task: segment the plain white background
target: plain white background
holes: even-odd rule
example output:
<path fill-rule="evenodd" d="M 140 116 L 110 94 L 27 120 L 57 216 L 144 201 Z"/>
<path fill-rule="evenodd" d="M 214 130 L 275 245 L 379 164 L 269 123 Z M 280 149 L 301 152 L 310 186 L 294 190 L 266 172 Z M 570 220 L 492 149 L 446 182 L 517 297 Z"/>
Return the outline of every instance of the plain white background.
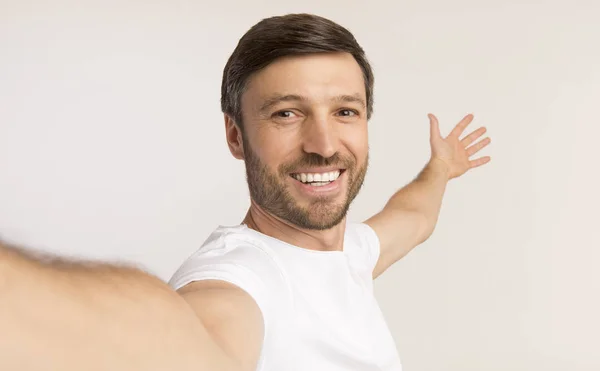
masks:
<path fill-rule="evenodd" d="M 242 163 L 231 158 L 225 143 L 223 121 L 219 105 L 221 72 L 242 33 L 262 18 L 292 12 L 308 12 L 326 16 L 350 29 L 365 48 L 376 74 L 375 114 L 370 124 L 371 166 L 364 188 L 351 210 L 350 219 L 359 221 L 378 211 L 393 192 L 411 180 L 424 165 L 429 153 L 427 112 L 437 114 L 445 133 L 469 112 L 476 116 L 471 128 L 487 125 L 493 143 L 485 152 L 493 162 L 450 183 L 437 229 L 432 237 L 376 280 L 376 293 L 391 328 L 407 371 L 534 370 L 600 370 L 600 275 L 599 200 L 600 4 L 596 1 L 370 1 L 163 1 L 0 1 L 0 6 L 0 234 L 4 239 L 70 257 L 132 262 L 167 280 L 183 260 L 196 249 L 218 224 L 239 224 L 249 203 Z"/>

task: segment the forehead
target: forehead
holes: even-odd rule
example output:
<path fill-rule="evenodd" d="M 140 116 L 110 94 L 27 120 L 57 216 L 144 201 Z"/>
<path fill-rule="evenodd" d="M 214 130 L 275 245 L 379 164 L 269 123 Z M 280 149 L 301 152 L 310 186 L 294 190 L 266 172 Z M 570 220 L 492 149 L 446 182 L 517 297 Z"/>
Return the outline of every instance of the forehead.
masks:
<path fill-rule="evenodd" d="M 254 107 L 262 101 L 269 98 L 274 94 L 296 94 L 306 97 L 311 101 L 325 101 L 332 97 L 343 95 L 358 95 L 366 100 L 365 82 L 361 68 L 350 53 L 320 53 L 280 58 L 252 76 L 249 80 L 247 88 L 242 97 L 242 107 Z"/>

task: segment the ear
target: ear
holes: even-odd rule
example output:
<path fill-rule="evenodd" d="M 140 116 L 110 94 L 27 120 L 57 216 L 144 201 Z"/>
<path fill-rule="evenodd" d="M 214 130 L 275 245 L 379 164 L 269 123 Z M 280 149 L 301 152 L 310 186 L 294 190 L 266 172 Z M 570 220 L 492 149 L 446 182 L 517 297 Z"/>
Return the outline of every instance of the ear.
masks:
<path fill-rule="evenodd" d="M 224 116 L 225 121 L 226 137 L 227 143 L 231 153 L 235 158 L 240 160 L 244 159 L 243 141 L 242 136 L 242 131 L 233 118 L 226 114 Z"/>

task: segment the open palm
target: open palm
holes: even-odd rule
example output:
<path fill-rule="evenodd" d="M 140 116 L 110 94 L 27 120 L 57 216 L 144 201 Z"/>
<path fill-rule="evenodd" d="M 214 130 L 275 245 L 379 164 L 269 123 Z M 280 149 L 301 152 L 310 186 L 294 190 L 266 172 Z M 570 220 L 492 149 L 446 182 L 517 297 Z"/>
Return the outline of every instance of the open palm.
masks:
<path fill-rule="evenodd" d="M 431 153 L 432 159 L 437 159 L 442 161 L 448 166 L 449 174 L 449 179 L 456 178 L 471 169 L 485 164 L 490 161 L 490 157 L 486 156 L 473 159 L 471 157 L 488 145 L 491 141 L 489 137 L 472 144 L 486 132 L 486 127 L 481 127 L 465 136 L 464 138 L 460 138 L 464 131 L 474 118 L 472 114 L 467 115 L 458 123 L 447 137 L 442 137 L 437 119 L 433 114 L 429 114 L 431 134 L 430 135 Z"/>

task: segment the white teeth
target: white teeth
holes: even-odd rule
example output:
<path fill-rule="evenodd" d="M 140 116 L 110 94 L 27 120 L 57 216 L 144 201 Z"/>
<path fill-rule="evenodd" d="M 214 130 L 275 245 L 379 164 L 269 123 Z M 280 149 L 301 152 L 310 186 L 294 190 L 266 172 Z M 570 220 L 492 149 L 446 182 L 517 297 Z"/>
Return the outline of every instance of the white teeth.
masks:
<path fill-rule="evenodd" d="M 304 183 L 312 183 L 312 185 L 323 185 L 338 179 L 340 175 L 340 170 L 323 173 L 298 173 L 293 175 L 294 178 Z M 318 184 L 312 182 L 320 182 Z"/>

